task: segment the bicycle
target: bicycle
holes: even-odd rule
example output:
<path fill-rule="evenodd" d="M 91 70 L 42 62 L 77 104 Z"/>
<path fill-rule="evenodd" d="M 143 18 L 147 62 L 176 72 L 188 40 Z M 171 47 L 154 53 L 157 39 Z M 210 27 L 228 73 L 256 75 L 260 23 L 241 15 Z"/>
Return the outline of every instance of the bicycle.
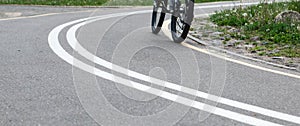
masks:
<path fill-rule="evenodd" d="M 161 29 L 162 26 L 165 18 L 166 13 L 168 13 L 172 15 L 171 20 L 171 29 L 172 37 L 173 41 L 179 43 L 185 40 L 188 34 L 190 27 L 192 20 L 193 22 L 194 14 L 194 0 L 173 0 L 169 5 L 169 10 L 168 7 L 168 0 L 154 0 L 153 10 L 152 15 L 152 20 L 151 25 L 152 31 L 154 34 L 158 34 Z M 183 4 L 181 3 L 184 2 Z"/>

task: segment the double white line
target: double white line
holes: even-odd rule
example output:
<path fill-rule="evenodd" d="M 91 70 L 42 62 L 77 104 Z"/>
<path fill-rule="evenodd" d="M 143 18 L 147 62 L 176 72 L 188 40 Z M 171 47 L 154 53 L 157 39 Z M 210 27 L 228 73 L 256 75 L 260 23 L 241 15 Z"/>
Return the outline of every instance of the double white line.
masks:
<path fill-rule="evenodd" d="M 224 117 L 248 124 L 253 125 L 281 125 L 275 123 L 259 119 L 227 110 L 209 105 L 180 96 L 161 90 L 157 89 L 135 82 L 116 76 L 86 64 L 75 58 L 64 50 L 60 44 L 58 37 L 61 31 L 68 26 L 75 25 L 69 29 L 67 33 L 67 39 L 70 46 L 81 55 L 89 60 L 109 69 L 116 71 L 134 78 L 138 79 L 178 91 L 195 96 L 206 99 L 226 105 L 249 111 L 257 113 L 282 120 L 298 124 L 300 124 L 300 117 L 295 116 L 279 112 L 274 111 L 251 105 L 209 94 L 193 89 L 185 87 L 179 85 L 154 78 L 135 72 L 111 63 L 100 58 L 94 55 L 81 46 L 76 38 L 76 32 L 80 27 L 92 22 L 106 19 L 114 17 L 124 16 L 128 15 L 148 13 L 152 11 L 146 10 L 148 11 L 140 11 L 125 13 L 120 13 L 82 19 L 77 20 L 67 23 L 61 25 L 53 29 L 49 34 L 48 39 L 49 45 L 54 52 L 61 58 L 70 64 L 92 74 L 94 74 L 102 78 L 134 88 L 166 99 L 185 105 L 204 111 L 208 112 Z M 160 92 L 158 96 L 157 92 Z"/>

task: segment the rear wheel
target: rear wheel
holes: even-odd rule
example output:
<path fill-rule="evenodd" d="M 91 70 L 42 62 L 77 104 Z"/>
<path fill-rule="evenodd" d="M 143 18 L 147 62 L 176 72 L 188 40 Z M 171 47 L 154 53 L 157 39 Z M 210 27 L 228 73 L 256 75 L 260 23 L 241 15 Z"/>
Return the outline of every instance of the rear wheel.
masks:
<path fill-rule="evenodd" d="M 154 0 L 154 3 L 152 15 L 152 20 L 151 25 L 152 31 L 155 35 L 156 34 L 160 31 L 164 21 L 165 15 L 165 14 L 162 9 L 159 5 L 161 4 L 157 2 L 159 0 Z"/>
<path fill-rule="evenodd" d="M 171 29 L 173 41 L 179 43 L 185 40 L 188 34 L 190 27 L 192 21 L 194 16 L 193 12 L 194 10 L 194 0 L 184 0 L 184 3 L 182 4 L 175 5 L 175 10 L 173 16 L 172 14 L 171 23 Z"/>

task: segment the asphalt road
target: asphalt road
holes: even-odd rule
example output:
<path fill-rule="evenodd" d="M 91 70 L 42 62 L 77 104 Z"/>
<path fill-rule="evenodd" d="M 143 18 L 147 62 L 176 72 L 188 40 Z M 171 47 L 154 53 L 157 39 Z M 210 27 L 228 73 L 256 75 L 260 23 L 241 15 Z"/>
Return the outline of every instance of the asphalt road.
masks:
<path fill-rule="evenodd" d="M 245 60 L 235 57 L 230 58 L 241 62 L 235 62 L 221 58 L 225 54 L 215 56 L 183 46 L 187 44 L 199 49 L 210 52 L 206 47 L 196 44 L 189 39 L 182 44 L 173 43 L 162 31 L 157 35 L 152 34 L 150 28 L 151 7 L 107 8 L 73 8 L 16 6 L 0 6 L 0 11 L 15 12 L 21 12 L 25 18 L 0 19 L 0 125 L 101 125 L 105 126 L 134 125 L 160 125 L 164 126 L 169 125 L 187 126 L 212 125 L 300 125 L 300 85 L 299 73 L 269 66 Z M 197 14 L 207 14 L 227 7 L 219 7 L 220 4 L 224 5 L 231 4 L 229 1 L 225 3 L 201 4 L 195 12 Z M 288 73 L 288 75 L 279 74 L 281 72 Z M 44 15 L 31 17 L 30 16 L 43 14 Z M 157 78 L 165 81 L 161 81 L 152 78 Z M 200 94 L 212 94 L 207 96 Z"/>

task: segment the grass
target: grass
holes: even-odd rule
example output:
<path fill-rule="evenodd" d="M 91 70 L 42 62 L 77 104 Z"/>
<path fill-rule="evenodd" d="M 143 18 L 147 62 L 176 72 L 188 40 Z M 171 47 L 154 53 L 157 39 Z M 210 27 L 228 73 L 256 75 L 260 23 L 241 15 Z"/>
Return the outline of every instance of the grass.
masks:
<path fill-rule="evenodd" d="M 31 5 L 50 5 L 69 6 L 109 6 L 119 6 L 124 5 L 137 6 L 137 5 L 141 6 L 151 5 L 153 4 L 153 0 L 0 0 L 0 4 L 12 4 Z M 223 1 L 229 1 L 227 0 L 195 0 L 196 3 L 208 2 Z"/>
<path fill-rule="evenodd" d="M 247 44 L 251 44 L 255 46 L 255 47 L 248 51 L 256 52 L 260 55 L 265 56 L 275 56 L 296 57 L 300 57 L 300 21 L 289 21 L 275 22 L 274 20 L 277 15 L 282 12 L 287 10 L 291 10 L 295 11 L 300 12 L 300 1 L 294 0 L 290 2 L 274 3 L 271 4 L 263 3 L 256 5 L 243 8 L 244 7 L 237 7 L 230 10 L 224 10 L 216 12 L 216 14 L 210 16 L 210 20 L 219 26 L 221 26 L 221 32 L 222 31 L 230 35 L 236 39 L 245 40 Z M 226 28 L 222 26 L 230 26 L 240 30 L 242 32 L 230 32 Z M 254 37 L 258 37 L 259 39 L 255 41 L 250 39 Z"/>

